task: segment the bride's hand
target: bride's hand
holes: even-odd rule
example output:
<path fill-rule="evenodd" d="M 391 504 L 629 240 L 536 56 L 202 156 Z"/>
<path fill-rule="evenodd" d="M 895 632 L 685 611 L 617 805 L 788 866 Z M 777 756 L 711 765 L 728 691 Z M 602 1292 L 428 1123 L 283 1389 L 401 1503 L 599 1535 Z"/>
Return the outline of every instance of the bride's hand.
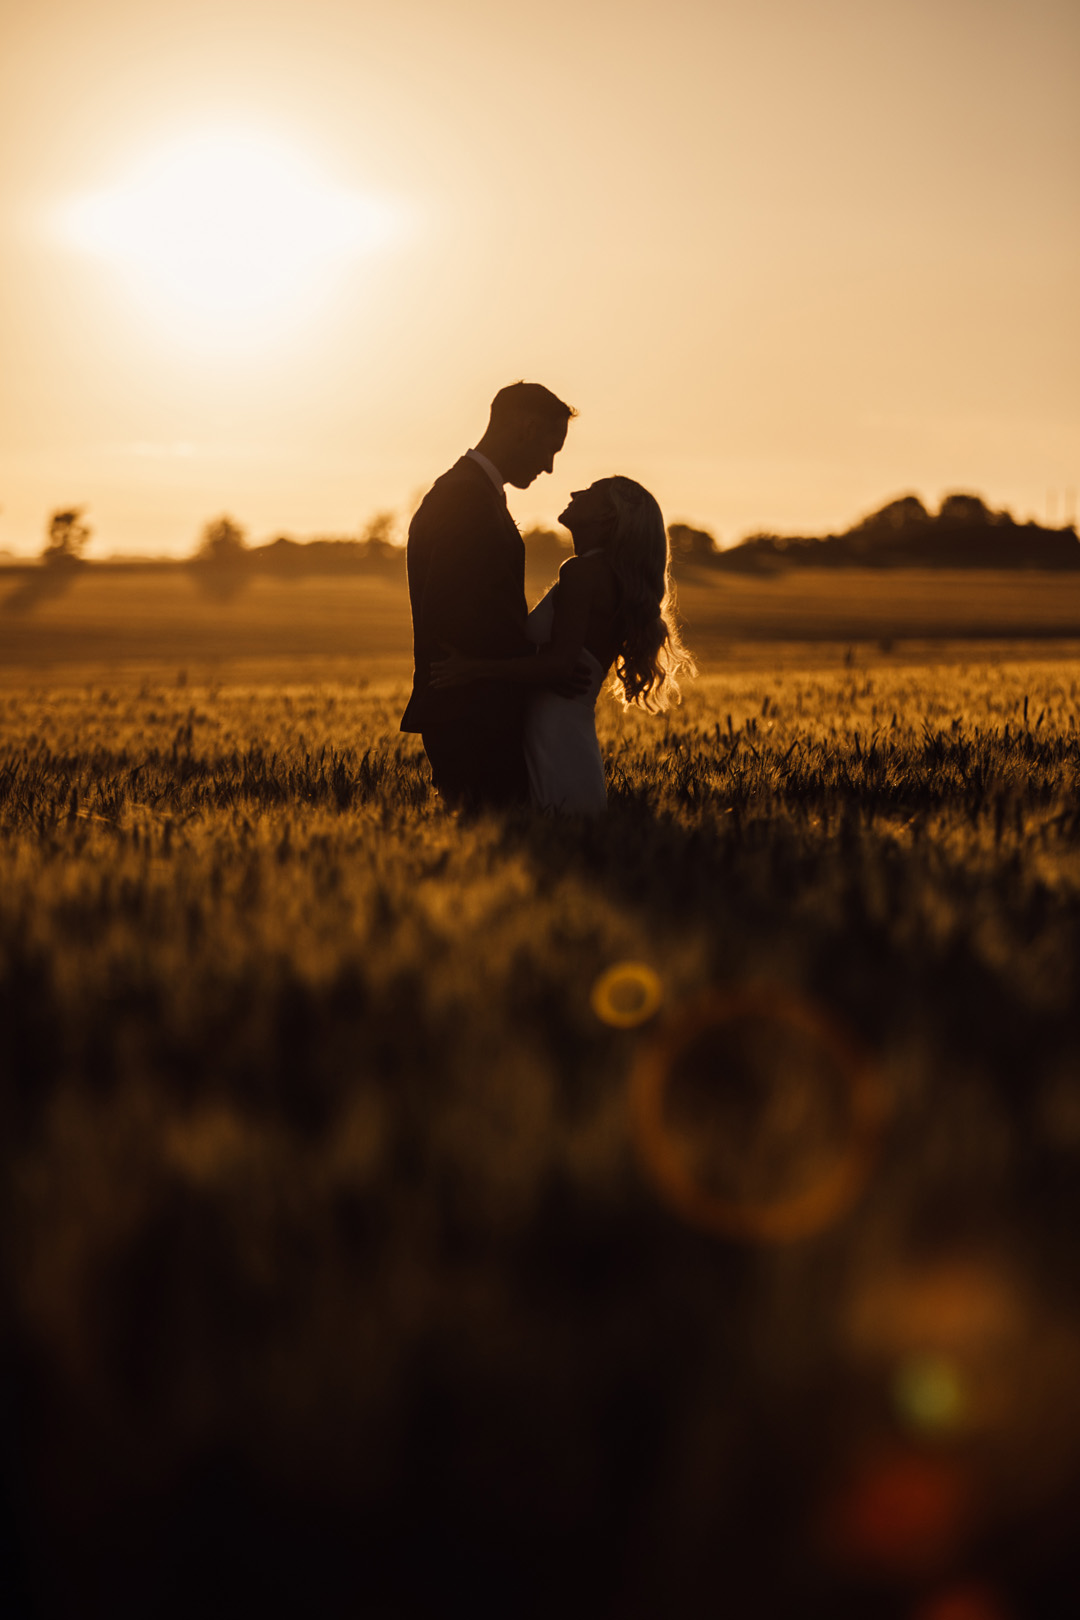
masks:
<path fill-rule="evenodd" d="M 459 653 L 454 648 L 447 648 L 447 656 L 430 662 L 430 686 L 434 689 L 442 689 L 469 683 L 480 676 L 479 660 L 469 658 Z"/>

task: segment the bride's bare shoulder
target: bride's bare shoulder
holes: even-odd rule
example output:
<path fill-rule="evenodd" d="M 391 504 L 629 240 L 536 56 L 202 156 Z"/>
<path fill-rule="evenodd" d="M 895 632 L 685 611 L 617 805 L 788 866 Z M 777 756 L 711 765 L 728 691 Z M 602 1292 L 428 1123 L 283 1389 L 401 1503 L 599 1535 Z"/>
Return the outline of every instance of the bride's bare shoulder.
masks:
<path fill-rule="evenodd" d="M 568 593 L 587 598 L 592 610 L 604 612 L 613 609 L 618 599 L 618 583 L 604 552 L 598 551 L 582 556 L 575 556 L 568 559 L 560 566 L 559 585 Z"/>
<path fill-rule="evenodd" d="M 562 563 L 559 573 L 559 581 L 586 584 L 592 587 L 605 584 L 614 578 L 609 562 L 603 552 L 595 551 L 582 556 L 572 556 Z"/>

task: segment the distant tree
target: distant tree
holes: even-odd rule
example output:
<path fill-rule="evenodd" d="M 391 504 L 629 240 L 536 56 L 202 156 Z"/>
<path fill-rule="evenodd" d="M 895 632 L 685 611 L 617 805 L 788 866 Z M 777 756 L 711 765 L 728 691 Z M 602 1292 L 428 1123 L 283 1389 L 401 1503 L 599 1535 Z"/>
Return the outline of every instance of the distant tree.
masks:
<path fill-rule="evenodd" d="M 247 541 L 245 532 L 230 516 L 225 515 L 208 523 L 203 529 L 196 556 L 205 563 L 228 566 L 238 563 L 247 550 Z"/>
<path fill-rule="evenodd" d="M 986 525 L 994 520 L 995 515 L 980 496 L 966 493 L 948 494 L 942 501 L 938 515 L 938 521 L 946 524 L 966 527 Z"/>
<path fill-rule="evenodd" d="M 931 521 L 930 514 L 923 502 L 916 495 L 907 495 L 887 503 L 853 526 L 849 533 L 874 532 L 896 536 L 915 529 L 922 529 Z"/>
<path fill-rule="evenodd" d="M 79 560 L 83 549 L 91 537 L 93 530 L 83 521 L 84 507 L 55 511 L 49 520 L 46 543 L 42 555 L 43 562 L 48 565 L 65 565 Z"/>
<path fill-rule="evenodd" d="M 395 540 L 399 523 L 393 510 L 384 510 L 375 513 L 361 531 L 360 542 L 367 550 L 370 557 L 374 560 L 390 560 L 400 549 Z"/>
<path fill-rule="evenodd" d="M 208 596 L 228 602 L 243 589 L 249 578 L 251 554 L 248 550 L 245 532 L 231 517 L 224 515 L 206 524 L 203 530 L 194 561 L 195 577 Z"/>
<path fill-rule="evenodd" d="M 668 527 L 668 535 L 673 557 L 677 560 L 681 559 L 694 562 L 707 562 L 712 560 L 719 554 L 715 539 L 710 532 L 681 523 L 674 523 Z"/>
<path fill-rule="evenodd" d="M 84 507 L 59 510 L 53 513 L 48 522 L 45 545 L 41 553 L 42 569 L 32 571 L 2 602 L 3 611 L 15 613 L 30 612 L 45 603 L 63 596 L 73 585 L 83 564 L 81 553 L 93 533 L 90 526 L 83 521 Z"/>
<path fill-rule="evenodd" d="M 542 574 L 554 579 L 563 563 L 573 554 L 569 536 L 537 525 L 523 531 L 522 536 L 525 548 L 526 566 L 532 576 Z"/>

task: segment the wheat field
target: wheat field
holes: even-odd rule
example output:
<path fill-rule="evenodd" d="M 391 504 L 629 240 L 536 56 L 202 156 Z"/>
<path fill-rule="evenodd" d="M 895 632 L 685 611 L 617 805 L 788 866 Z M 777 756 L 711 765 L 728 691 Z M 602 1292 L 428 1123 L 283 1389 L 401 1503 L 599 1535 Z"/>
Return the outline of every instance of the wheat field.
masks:
<path fill-rule="evenodd" d="M 463 823 L 439 807 L 415 740 L 395 730 L 407 683 L 343 664 L 317 682 L 286 661 L 272 680 L 203 682 L 159 668 L 70 678 L 31 670 L 0 692 L 0 976 L 10 1360 L 21 1413 L 12 1446 L 23 1578 L 43 1614 L 190 1613 L 211 1551 L 225 1554 L 220 1601 L 346 1614 L 428 1614 L 450 1584 L 483 1612 L 651 1613 L 905 1616 L 937 1582 L 989 1579 L 1008 1614 L 1029 1614 L 1072 1578 L 1080 1408 L 1078 1303 L 1080 662 L 966 660 L 962 646 L 937 663 L 790 656 L 704 676 L 662 720 L 600 706 L 611 809 L 595 825 L 518 815 Z M 693 1219 L 658 1178 L 632 1111 L 641 1063 L 668 1063 L 670 1141 L 713 1202 L 767 1208 L 825 1175 L 850 1129 L 844 1050 L 873 1072 L 881 1124 L 851 1195 L 802 1231 L 733 1233 Z M 661 1007 L 641 1024 L 597 1013 L 597 978 L 627 961 L 655 974 Z M 769 1010 L 738 1029 L 720 1013 L 683 1049 L 687 1018 L 748 986 Z M 827 1021 L 824 1048 L 790 1009 Z"/>
<path fill-rule="evenodd" d="M 79 572 L 0 568 L 0 683 L 22 684 L 34 671 L 70 681 L 90 666 L 107 681 L 121 671 L 185 669 L 191 679 L 283 679 L 282 662 L 308 667 L 308 679 L 325 680 L 331 662 L 367 676 L 403 671 L 411 656 L 411 631 L 404 573 L 278 578 L 255 574 L 221 595 L 212 579 L 180 564 L 152 569 L 95 564 Z M 850 642 L 864 649 L 862 655 L 891 654 L 895 663 L 941 659 L 950 642 L 978 657 L 997 642 L 996 656 L 1014 656 L 1025 643 L 1029 654 L 1080 656 L 1080 573 L 1025 570 L 792 569 L 771 575 L 740 574 L 682 564 L 677 591 L 697 658 L 715 673 L 759 655 L 763 662 L 827 661 Z M 537 601 L 551 582 L 551 564 L 527 560 L 526 585 L 529 602 Z"/>

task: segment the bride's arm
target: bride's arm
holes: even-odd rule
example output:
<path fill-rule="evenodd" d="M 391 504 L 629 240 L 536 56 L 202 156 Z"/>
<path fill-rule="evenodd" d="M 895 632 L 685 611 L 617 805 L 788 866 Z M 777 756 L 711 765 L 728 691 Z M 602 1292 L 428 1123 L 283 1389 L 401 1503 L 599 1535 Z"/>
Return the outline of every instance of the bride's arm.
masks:
<path fill-rule="evenodd" d="M 435 689 L 464 684 L 479 679 L 494 679 L 532 685 L 559 686 L 569 679 L 581 654 L 591 605 L 597 584 L 597 576 L 590 559 L 571 558 L 561 568 L 556 596 L 552 639 L 541 647 L 534 658 L 490 659 L 467 657 L 452 651 L 445 659 L 432 661 L 431 684 Z"/>

